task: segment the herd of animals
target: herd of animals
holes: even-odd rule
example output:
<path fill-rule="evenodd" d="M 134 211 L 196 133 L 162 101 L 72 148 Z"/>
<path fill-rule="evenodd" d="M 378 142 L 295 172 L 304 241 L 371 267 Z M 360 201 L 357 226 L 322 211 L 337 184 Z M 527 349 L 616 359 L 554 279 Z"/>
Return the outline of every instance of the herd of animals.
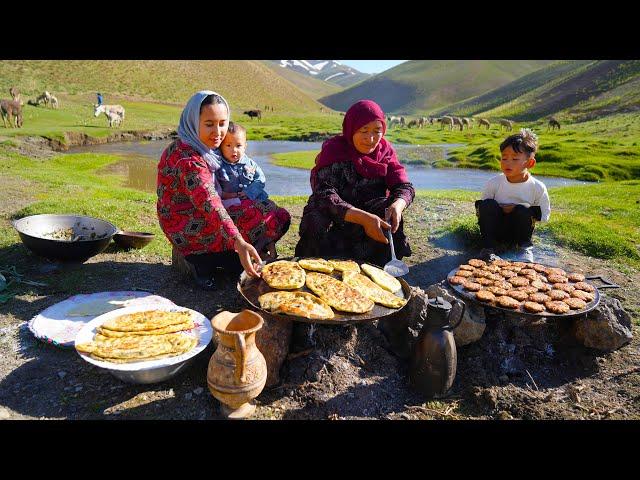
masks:
<path fill-rule="evenodd" d="M 486 118 L 462 117 L 446 115 L 441 117 L 428 117 L 422 116 L 408 121 L 404 116 L 388 116 L 387 121 L 389 128 L 396 126 L 410 128 L 422 128 L 428 125 L 441 125 L 441 130 L 448 126 L 450 131 L 458 127 L 462 132 L 465 127 L 469 129 L 473 128 L 473 124 L 477 121 L 479 128 L 485 127 L 487 129 L 491 128 L 491 121 Z M 9 91 L 12 99 L 0 99 L 0 106 L 4 127 L 7 128 L 7 121 L 10 128 L 20 128 L 23 124 L 23 116 L 22 109 L 24 105 L 17 87 L 11 87 Z M 94 116 L 97 117 L 103 114 L 107 117 L 109 127 L 121 126 L 125 116 L 124 106 L 118 105 L 95 104 L 94 109 Z M 42 94 L 33 99 L 29 99 L 27 103 L 38 108 L 41 104 L 48 108 L 59 109 L 59 102 L 56 96 L 45 90 Z M 514 121 L 500 118 L 497 122 L 501 130 L 505 129 L 509 131 L 513 130 Z M 262 117 L 262 110 L 258 109 L 243 111 L 250 119 L 257 118 L 259 121 Z M 548 129 L 560 129 L 560 122 L 552 116 L 548 122 Z M 273 107 L 265 106 L 265 110 L 273 111 Z"/>
<path fill-rule="evenodd" d="M 484 127 L 487 129 L 491 129 L 491 122 L 488 118 L 465 117 L 461 117 L 446 115 L 441 117 L 428 117 L 422 116 L 408 121 L 404 116 L 387 116 L 387 123 L 390 128 L 396 125 L 400 127 L 413 128 L 422 128 L 428 125 L 435 125 L 440 124 L 442 131 L 446 126 L 451 131 L 458 127 L 462 132 L 466 126 L 467 129 L 473 128 L 474 122 L 478 122 L 478 128 Z M 512 131 L 514 123 L 512 120 L 504 119 L 497 119 L 496 124 L 503 130 Z M 555 117 L 551 117 L 548 122 L 548 128 L 552 130 L 556 129 L 560 129 L 560 123 Z"/>

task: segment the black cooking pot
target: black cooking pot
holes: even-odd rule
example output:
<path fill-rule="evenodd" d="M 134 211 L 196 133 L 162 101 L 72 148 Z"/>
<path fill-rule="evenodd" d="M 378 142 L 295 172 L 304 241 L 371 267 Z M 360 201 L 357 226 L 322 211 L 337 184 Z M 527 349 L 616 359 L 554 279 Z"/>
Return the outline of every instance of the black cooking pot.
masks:
<path fill-rule="evenodd" d="M 33 253 L 47 258 L 72 261 L 84 261 L 104 250 L 110 242 L 113 236 L 118 230 L 114 225 L 106 221 L 88 216 L 43 214 L 25 217 L 12 222 L 22 241 Z"/>

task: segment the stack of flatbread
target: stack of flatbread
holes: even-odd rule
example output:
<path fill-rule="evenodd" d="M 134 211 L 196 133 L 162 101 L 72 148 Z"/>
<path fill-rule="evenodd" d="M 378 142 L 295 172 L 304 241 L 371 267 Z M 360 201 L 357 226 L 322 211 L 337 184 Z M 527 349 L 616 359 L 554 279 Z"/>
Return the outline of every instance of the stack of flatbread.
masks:
<path fill-rule="evenodd" d="M 76 349 L 80 352 L 85 353 L 98 360 L 116 363 L 123 363 L 145 361 L 180 355 L 194 348 L 198 341 L 196 336 L 177 332 L 194 329 L 195 325 L 190 312 L 186 311 L 179 311 L 147 310 L 123 315 L 110 319 L 97 328 L 97 332 L 92 342 L 76 345 Z"/>
<path fill-rule="evenodd" d="M 270 287 L 280 290 L 295 290 L 306 286 L 312 293 L 301 291 L 278 291 L 265 293 L 259 297 L 260 307 L 272 313 L 280 313 L 314 319 L 333 319 L 335 315 L 332 308 L 339 311 L 353 313 L 365 313 L 371 311 L 376 303 L 392 308 L 400 308 L 406 304 L 406 300 L 393 294 L 402 288 L 400 283 L 396 279 L 380 269 L 366 264 L 361 265 L 351 260 L 327 260 L 319 258 L 304 258 L 297 262 L 282 260 L 267 264 L 262 271 L 262 278 Z M 342 279 L 335 278 L 339 272 Z"/>

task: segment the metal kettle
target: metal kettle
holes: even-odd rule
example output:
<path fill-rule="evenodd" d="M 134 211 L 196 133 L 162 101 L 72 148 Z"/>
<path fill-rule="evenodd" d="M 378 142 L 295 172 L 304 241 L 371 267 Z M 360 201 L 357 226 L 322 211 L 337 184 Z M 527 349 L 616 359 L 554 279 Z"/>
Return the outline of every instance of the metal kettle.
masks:
<path fill-rule="evenodd" d="M 427 312 L 427 318 L 413 347 L 410 360 L 409 379 L 411 386 L 428 398 L 445 395 L 452 385 L 455 378 L 457 365 L 457 352 L 454 337 L 452 331 L 461 323 L 466 307 L 465 303 L 458 300 L 454 301 L 461 306 L 460 314 L 455 325 L 451 325 L 451 315 L 452 305 L 442 297 L 436 297 L 428 299 Z"/>

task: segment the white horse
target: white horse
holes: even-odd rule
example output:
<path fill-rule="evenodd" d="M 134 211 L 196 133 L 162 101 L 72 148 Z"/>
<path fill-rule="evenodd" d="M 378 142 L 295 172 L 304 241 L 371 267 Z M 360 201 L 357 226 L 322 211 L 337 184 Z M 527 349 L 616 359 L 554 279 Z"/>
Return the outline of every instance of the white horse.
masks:
<path fill-rule="evenodd" d="M 52 108 L 57 109 L 58 109 L 59 105 L 58 99 L 54 95 L 50 94 L 49 101 L 51 105 Z"/>
<path fill-rule="evenodd" d="M 120 105 L 106 105 L 104 104 L 100 105 L 94 105 L 94 116 L 97 117 L 103 112 L 107 117 L 109 121 L 109 126 L 111 127 L 116 123 L 119 127 L 124 120 L 125 113 L 125 109 Z"/>

